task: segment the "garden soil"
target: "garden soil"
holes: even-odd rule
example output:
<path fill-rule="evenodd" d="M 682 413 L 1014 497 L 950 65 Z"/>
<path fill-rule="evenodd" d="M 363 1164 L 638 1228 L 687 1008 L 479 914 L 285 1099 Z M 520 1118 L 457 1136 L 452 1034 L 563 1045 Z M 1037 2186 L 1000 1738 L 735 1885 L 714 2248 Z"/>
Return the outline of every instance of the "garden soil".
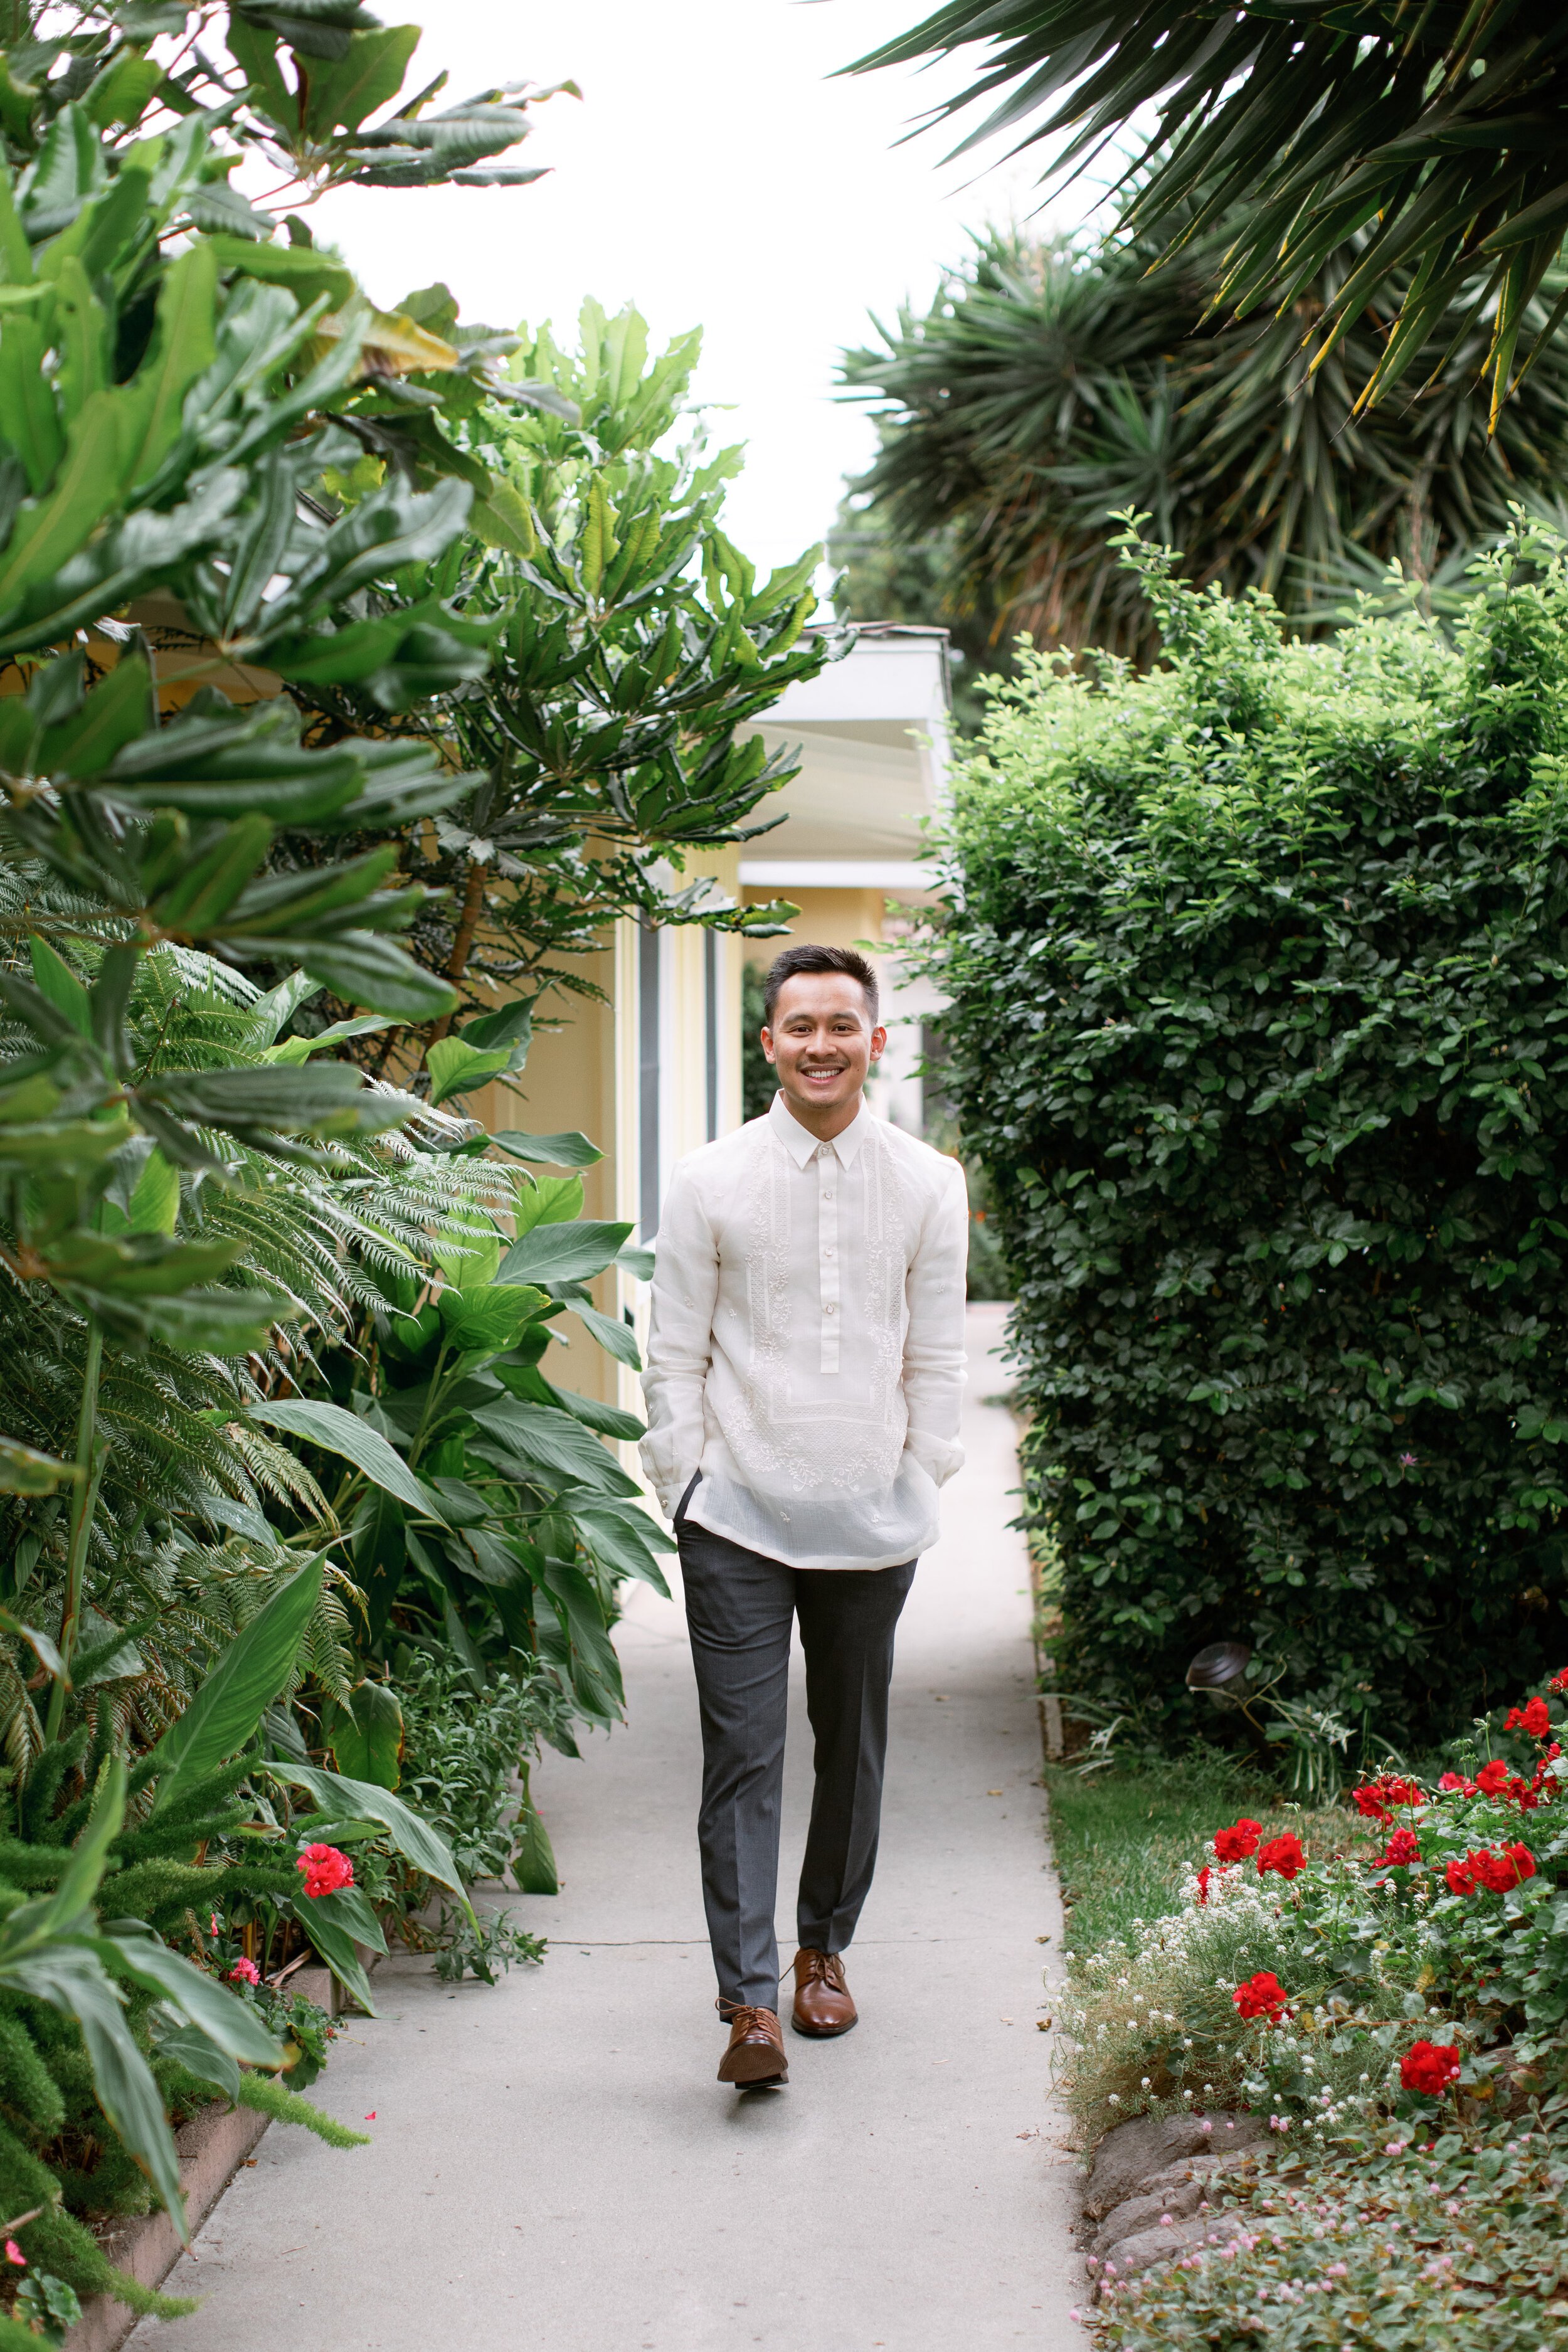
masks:
<path fill-rule="evenodd" d="M 552 1939 L 543 1968 L 517 1970 L 497 1989 L 444 1986 L 421 1960 L 391 1960 L 376 1973 L 377 2020 L 350 2021 L 313 2095 L 374 2143 L 346 2155 L 275 2125 L 167 2284 L 205 2300 L 195 2318 L 136 2329 L 136 2352 L 267 2352 L 300 2341 L 316 2352 L 426 2352 L 434 2341 L 492 2352 L 790 2352 L 825 2344 L 837 2352 L 1064 2352 L 1085 2342 L 1068 2313 L 1087 2294 L 1072 2236 L 1079 2181 L 1049 2089 L 1049 1999 L 1040 1974 L 1060 1951 L 1061 1909 L 1046 1851 L 1025 1555 L 1011 1518 L 1017 1475 L 998 1347 L 1005 1309 L 972 1307 L 965 1468 L 945 1491 L 942 1543 L 922 1560 L 900 1634 L 879 1872 L 847 1966 L 863 2021 L 842 2041 L 787 2039 L 789 2086 L 739 2095 L 713 2080 L 723 2041 L 703 1930 L 694 1829 L 700 1761 L 695 1699 L 679 1610 L 637 1587 L 617 1641 L 626 1669 L 628 1725 L 574 1763 L 550 1756 L 534 1780 L 564 1877 L 558 1898 L 510 1898 L 522 1924 Z M 779 1926 L 786 1962 L 795 1947 L 789 1906 L 809 1799 L 809 1748 L 796 1654 Z"/>

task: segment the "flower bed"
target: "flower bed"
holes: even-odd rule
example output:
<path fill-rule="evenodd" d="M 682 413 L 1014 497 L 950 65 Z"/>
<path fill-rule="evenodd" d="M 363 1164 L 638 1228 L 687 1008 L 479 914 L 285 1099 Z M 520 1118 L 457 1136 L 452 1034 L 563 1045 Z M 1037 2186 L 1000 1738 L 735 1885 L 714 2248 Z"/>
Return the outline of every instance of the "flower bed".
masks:
<path fill-rule="evenodd" d="M 1188 2243 L 1136 2282 L 1100 2267 L 1100 2324 L 1128 2347 L 1175 2341 L 1506 2346 L 1568 2341 L 1568 2249 L 1559 2210 L 1568 2172 L 1568 1762 L 1557 1736 L 1568 1672 L 1507 1716 L 1498 1755 L 1470 1754 L 1432 1784 L 1387 1771 L 1353 1791 L 1354 1816 L 1270 1834 L 1250 1816 L 1222 1824 L 1182 1887 L 1180 1907 L 1071 1964 L 1073 1989 L 1061 2014 L 1073 2041 L 1062 2084 L 1087 2137 L 1138 2113 L 1199 2120 L 1245 2109 L 1265 2124 L 1271 2153 L 1251 2183 L 1215 2185 L 1215 2229 L 1191 2224 Z"/>

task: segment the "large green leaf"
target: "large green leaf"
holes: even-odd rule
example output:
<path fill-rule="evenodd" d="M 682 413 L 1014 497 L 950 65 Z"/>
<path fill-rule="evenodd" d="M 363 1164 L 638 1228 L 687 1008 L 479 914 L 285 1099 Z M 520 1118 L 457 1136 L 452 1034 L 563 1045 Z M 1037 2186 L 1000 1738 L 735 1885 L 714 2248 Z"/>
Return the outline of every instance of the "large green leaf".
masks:
<path fill-rule="evenodd" d="M 156 2034 L 153 2048 L 158 2058 L 174 2061 L 234 2104 L 238 2100 L 242 2074 L 237 2062 L 198 2027 L 184 2021 Z"/>
<path fill-rule="evenodd" d="M 374 2017 L 376 2013 L 366 1972 L 355 1948 L 354 1936 L 321 1910 L 320 1904 L 302 1898 L 292 1906 L 299 1922 L 321 1958 L 366 2014 Z"/>
<path fill-rule="evenodd" d="M 148 1990 L 155 1991 L 235 2061 L 268 2070 L 279 2071 L 288 2063 L 284 2047 L 240 2000 L 211 1976 L 153 1937 L 105 1936 L 96 1939 L 92 1948 L 110 1969 Z"/>
<path fill-rule="evenodd" d="M 286 1685 L 321 1587 L 323 1562 L 320 1556 L 308 1562 L 278 1591 L 228 1646 L 190 1702 L 152 1750 L 157 1770 L 154 1811 L 167 1806 L 174 1797 L 244 1747 L 253 1738 L 264 1712 Z"/>
<path fill-rule="evenodd" d="M 260 1403 L 247 1408 L 250 1417 L 310 1443 L 351 1463 L 363 1475 L 421 1517 L 443 1518 L 441 1509 L 384 1436 L 352 1412 L 326 1402 L 299 1400 Z"/>
<path fill-rule="evenodd" d="M 183 2243 L 190 2242 L 180 2183 L 178 2159 L 158 2085 L 134 2038 L 115 1989 L 91 1948 L 58 1939 L 42 1949 L 13 1961 L 0 1954 L 0 1989 L 38 2000 L 76 2020 L 86 2043 L 96 2098 L 124 2145 L 153 2182 Z"/>
<path fill-rule="evenodd" d="M 604 1152 L 578 1130 L 534 1136 L 521 1130 L 494 1131 L 489 1139 L 496 1147 L 513 1157 L 529 1163 L 579 1168 L 590 1167 L 604 1159 Z"/>
<path fill-rule="evenodd" d="M 470 1442 L 483 1454 L 520 1463 L 524 1475 L 542 1475 L 545 1483 L 582 1486 L 611 1495 L 633 1495 L 638 1491 L 598 1438 L 568 1412 L 509 1397 L 489 1403 L 476 1402 L 469 1410 L 480 1434 Z"/>
<path fill-rule="evenodd" d="M 51 1493 L 58 1484 L 77 1478 L 79 1474 L 76 1465 L 66 1463 L 10 1438 L 0 1439 L 0 1493 L 37 1496 Z"/>
<path fill-rule="evenodd" d="M 673 1542 L 645 1514 L 632 1507 L 622 1513 L 611 1506 L 573 1497 L 570 1506 L 572 1516 L 597 1559 L 618 1574 L 647 1582 L 666 1598 L 669 1598 L 668 1587 L 655 1554 L 656 1549 L 674 1549 Z"/>
<path fill-rule="evenodd" d="M 442 1291 L 437 1299 L 445 1339 L 451 1348 L 462 1352 L 498 1351 L 514 1347 L 523 1330 L 550 1303 L 546 1295 L 539 1289 L 501 1283 Z"/>
<path fill-rule="evenodd" d="M 448 1036 L 430 1045 L 426 1057 L 431 1078 L 431 1100 L 436 1105 L 453 1096 L 472 1091 L 514 1067 L 513 1049 L 507 1046 L 483 1052 L 458 1037 Z"/>
<path fill-rule="evenodd" d="M 631 1223 L 579 1221 L 567 1225 L 549 1224 L 536 1226 L 515 1242 L 501 1260 L 498 1279 L 507 1283 L 554 1284 L 584 1281 L 609 1266 L 633 1230 Z"/>
<path fill-rule="evenodd" d="M 347 1706 L 334 1702 L 323 1717 L 322 1730 L 338 1770 L 384 1789 L 395 1790 L 398 1785 L 404 1742 L 404 1719 L 395 1691 L 388 1685 L 365 1679 L 353 1687 Z"/>
<path fill-rule="evenodd" d="M 327 1817 L 335 1820 L 350 1817 L 379 1822 L 404 1857 L 428 1876 L 463 1896 L 464 1890 L 446 1840 L 405 1803 L 384 1789 L 321 1769 L 274 1759 L 263 1767 L 276 1780 L 308 1790 Z"/>
<path fill-rule="evenodd" d="M 558 1874 L 551 1841 L 542 1820 L 531 1804 L 520 1814 L 517 1825 L 518 1841 L 512 1859 L 512 1871 L 521 1890 L 526 1894 L 553 1896 L 559 1893 Z"/>

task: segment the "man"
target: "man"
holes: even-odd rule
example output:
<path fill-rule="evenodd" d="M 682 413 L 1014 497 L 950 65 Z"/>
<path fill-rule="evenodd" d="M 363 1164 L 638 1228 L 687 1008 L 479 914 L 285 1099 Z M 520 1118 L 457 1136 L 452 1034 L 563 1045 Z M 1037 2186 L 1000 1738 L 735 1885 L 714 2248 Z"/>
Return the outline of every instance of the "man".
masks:
<path fill-rule="evenodd" d="M 793 2022 L 802 2034 L 834 2037 L 858 2021 L 842 1962 L 875 1868 L 895 1627 L 921 1554 L 937 1536 L 937 1489 L 958 1468 L 968 1206 L 960 1166 L 868 1112 L 862 1088 L 886 1045 L 872 966 L 851 950 L 801 944 L 780 954 L 765 979 L 763 1045 L 780 1084 L 769 1113 L 683 1160 L 674 1171 L 657 1239 L 643 1460 L 678 1536 L 702 1722 L 704 1770 L 699 1829 L 706 1913 L 729 2041 L 718 2079 L 738 2084 L 786 2079 L 774 1918 L 791 1623 L 800 1621 L 816 1780 L 798 1898 Z"/>

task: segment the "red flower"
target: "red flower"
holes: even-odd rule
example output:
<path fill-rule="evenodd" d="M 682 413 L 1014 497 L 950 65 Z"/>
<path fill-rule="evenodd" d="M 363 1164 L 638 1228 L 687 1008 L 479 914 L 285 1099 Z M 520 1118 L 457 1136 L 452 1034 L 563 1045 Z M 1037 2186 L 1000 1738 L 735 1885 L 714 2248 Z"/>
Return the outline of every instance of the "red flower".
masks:
<path fill-rule="evenodd" d="M 1259 1875 L 1276 1873 L 1289 1882 L 1306 1867 L 1306 1857 L 1296 1832 L 1286 1832 L 1266 1843 L 1258 1853 L 1257 1866 Z"/>
<path fill-rule="evenodd" d="M 1465 1896 L 1474 1893 L 1478 1882 L 1472 1857 L 1467 1856 L 1466 1860 L 1451 1859 L 1447 1864 L 1445 1875 L 1449 1892 L 1458 1895 Z"/>
<path fill-rule="evenodd" d="M 1258 1849 L 1262 1833 L 1262 1825 L 1257 1821 L 1244 1818 L 1217 1833 L 1214 1841 L 1214 1848 L 1217 1860 L 1223 1864 L 1236 1863 L 1252 1855 Z"/>
<path fill-rule="evenodd" d="M 311 1900 L 353 1885 L 353 1869 L 349 1858 L 335 1847 L 321 1843 L 306 1845 L 298 1858 L 296 1867 L 303 1874 L 305 1895 Z"/>
<path fill-rule="evenodd" d="M 1200 1906 L 1205 1906 L 1208 1900 L 1208 1890 L 1212 1875 L 1212 1870 L 1210 1865 L 1205 1864 L 1200 1868 L 1196 1875 L 1197 1902 Z"/>
<path fill-rule="evenodd" d="M 1437 1784 L 1440 1791 L 1447 1792 L 1475 1793 L 1475 1784 L 1456 1772 L 1448 1771 L 1442 1775 Z"/>
<path fill-rule="evenodd" d="M 1465 1856 L 1465 1863 L 1479 1884 L 1491 1891 L 1502 1894 L 1536 1874 L 1534 1855 L 1521 1843 L 1515 1842 L 1497 1852 L 1488 1849 L 1474 1850 Z"/>
<path fill-rule="evenodd" d="M 1384 1774 L 1353 1790 L 1353 1800 L 1359 1811 L 1366 1818 L 1386 1820 L 1394 1807 L 1423 1802 L 1423 1792 L 1414 1781 L 1390 1774 Z"/>
<path fill-rule="evenodd" d="M 1265 2018 L 1271 2023 L 1278 2022 L 1285 2011 L 1288 1996 L 1275 1975 L 1269 1972 L 1259 1972 L 1236 1988 L 1233 1996 L 1235 2005 L 1243 2019 Z"/>
<path fill-rule="evenodd" d="M 1458 2077 L 1461 2068 L 1458 2049 L 1452 2045 L 1436 2045 L 1426 2040 L 1418 2040 L 1401 2062 L 1400 2074 L 1404 2088 L 1434 2097 L 1440 2096 Z"/>
<path fill-rule="evenodd" d="M 1402 1867 L 1420 1863 L 1422 1858 L 1418 1841 L 1415 1833 L 1407 1828 L 1401 1828 L 1393 1832 L 1382 1859 L 1383 1864 L 1388 1867 Z"/>
<path fill-rule="evenodd" d="M 1510 1776 L 1508 1765 L 1501 1759 L 1494 1759 L 1482 1767 L 1475 1779 L 1478 1791 L 1489 1797 L 1500 1796 L 1504 1792 Z"/>
<path fill-rule="evenodd" d="M 26 2258 L 14 2238 L 8 2237 L 5 2241 L 5 2258 L 7 2263 L 19 2267 L 26 2267 Z"/>
<path fill-rule="evenodd" d="M 241 1957 L 228 1972 L 230 1981 L 241 1980 L 253 1986 L 260 1981 L 259 1970 L 256 1963 L 247 1957 Z"/>
<path fill-rule="evenodd" d="M 1509 1730 L 1521 1729 L 1531 1738 L 1545 1738 L 1551 1734 L 1551 1720 L 1548 1706 L 1542 1698 L 1537 1696 L 1531 1699 L 1522 1709 L 1510 1708 L 1504 1727 Z"/>
<path fill-rule="evenodd" d="M 1551 1677 L 1548 1687 L 1560 1693 L 1568 1694 L 1568 1666 Z"/>

